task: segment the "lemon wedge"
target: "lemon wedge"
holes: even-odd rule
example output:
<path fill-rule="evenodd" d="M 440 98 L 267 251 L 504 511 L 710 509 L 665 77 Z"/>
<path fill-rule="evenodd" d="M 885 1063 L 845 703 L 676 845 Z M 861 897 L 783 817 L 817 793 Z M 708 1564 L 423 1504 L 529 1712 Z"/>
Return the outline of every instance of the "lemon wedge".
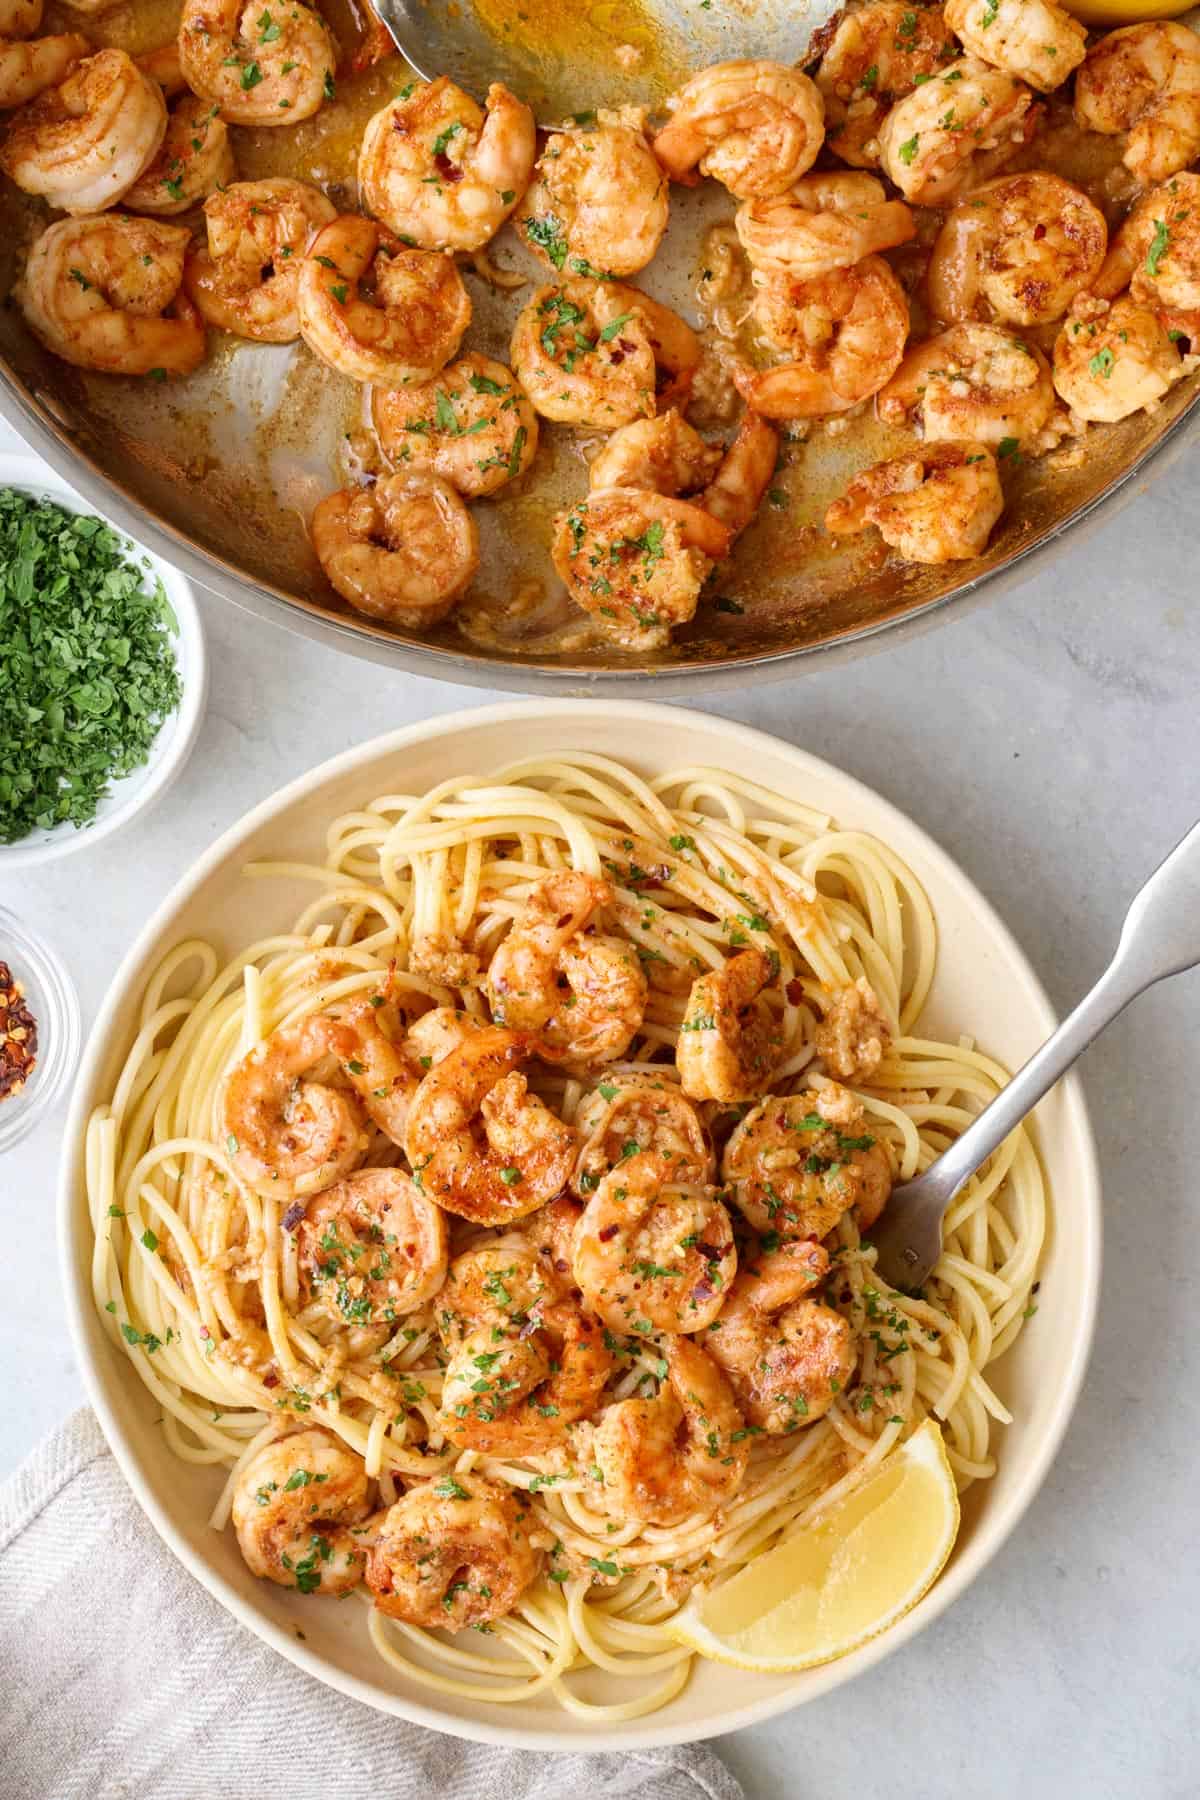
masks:
<path fill-rule="evenodd" d="M 778 1673 L 805 1668 L 838 1658 L 885 1630 L 919 1601 L 940 1573 L 954 1544 L 960 1517 L 956 1486 L 938 1427 L 928 1420 L 879 1469 L 818 1521 L 764 1553 L 718 1587 L 697 1592 L 665 1629 L 681 1642 L 707 1658 L 754 1671 Z"/>

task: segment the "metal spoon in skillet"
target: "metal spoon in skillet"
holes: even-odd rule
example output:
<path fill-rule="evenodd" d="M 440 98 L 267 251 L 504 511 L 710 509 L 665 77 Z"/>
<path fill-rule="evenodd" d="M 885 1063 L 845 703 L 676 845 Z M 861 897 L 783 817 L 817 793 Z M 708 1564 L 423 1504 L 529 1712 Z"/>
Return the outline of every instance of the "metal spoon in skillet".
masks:
<path fill-rule="evenodd" d="M 738 58 L 762 58 L 794 67 L 807 58 L 814 34 L 841 9 L 835 0 L 740 0 L 736 7 L 723 0 L 464 0 L 372 0 L 399 49 L 418 74 L 428 78 L 445 74 L 466 91 L 482 97 L 492 82 L 502 82 L 529 105 L 544 125 L 607 107 L 642 105 L 661 110 L 663 100 L 692 74 L 713 63 Z"/>
<path fill-rule="evenodd" d="M 1128 909 L 1115 955 L 1097 983 L 1054 1033 L 960 1137 L 923 1174 L 894 1188 L 883 1217 L 870 1235 L 878 1250 L 878 1272 L 895 1288 L 911 1290 L 921 1287 L 935 1266 L 942 1248 L 942 1221 L 947 1208 L 971 1176 L 1074 1063 L 1095 1038 L 1132 1000 L 1158 981 L 1200 964 L 1200 826 L 1197 822 L 1141 889 Z"/>

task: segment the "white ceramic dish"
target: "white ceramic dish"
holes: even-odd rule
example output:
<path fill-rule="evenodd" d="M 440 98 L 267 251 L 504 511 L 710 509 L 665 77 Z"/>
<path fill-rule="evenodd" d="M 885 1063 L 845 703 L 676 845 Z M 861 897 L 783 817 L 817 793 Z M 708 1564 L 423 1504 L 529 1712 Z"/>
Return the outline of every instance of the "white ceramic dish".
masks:
<path fill-rule="evenodd" d="M 148 577 L 159 577 L 179 625 L 172 640 L 182 689 L 179 707 L 161 725 L 146 763 L 112 785 L 90 825 L 80 829 L 69 823 L 31 833 L 14 844 L 0 844 L 0 874 L 16 867 L 47 862 L 91 846 L 127 824 L 159 800 L 180 774 L 193 748 L 202 721 L 207 691 L 207 664 L 201 624 L 191 583 L 162 558 L 134 543 L 132 550 L 146 562 Z M 51 499 L 68 510 L 82 514 L 96 511 L 39 457 L 3 453 L 0 457 L 0 488 L 13 488 Z"/>
<path fill-rule="evenodd" d="M 526 702 L 461 713 L 384 737 L 337 757 L 267 800 L 221 838 L 158 908 L 118 971 L 88 1044 L 70 1115 L 60 1190 L 60 1244 L 74 1334 L 90 1396 L 130 1485 L 163 1538 L 197 1578 L 244 1624 L 307 1672 L 368 1705 L 459 1736 L 550 1750 L 589 1747 L 617 1750 L 698 1739 L 751 1725 L 836 1687 L 898 1649 L 949 1605 L 995 1555 L 1034 1496 L 1061 1441 L 1081 1383 L 1092 1336 L 1100 1267 L 1100 1189 L 1094 1146 L 1079 1086 L 1068 1079 L 1039 1108 L 1035 1128 L 1054 1206 L 1037 1317 L 989 1377 L 1016 1415 L 1012 1428 L 998 1434 L 999 1474 L 966 1495 L 962 1532 L 950 1564 L 930 1594 L 890 1632 L 840 1661 L 788 1677 L 765 1678 L 701 1662 L 683 1693 L 658 1714 L 618 1727 L 568 1715 L 549 1696 L 516 1709 L 443 1698 L 388 1670 L 371 1650 L 360 1605 L 325 1605 L 254 1579 L 243 1564 L 231 1533 L 215 1534 L 205 1524 L 222 1472 L 181 1466 L 163 1441 L 152 1399 L 105 1337 L 93 1310 L 89 1281 L 90 1237 L 81 1173 L 84 1128 L 91 1106 L 107 1096 L 133 1033 L 140 990 L 151 967 L 171 944 L 196 932 L 226 951 L 290 922 L 312 891 L 290 880 L 245 882 L 238 873 L 248 860 L 269 854 L 317 858 L 331 817 L 384 791 L 418 792 L 454 773 L 486 773 L 515 756 L 584 749 L 628 760 L 646 774 L 696 762 L 732 766 L 886 839 L 910 863 L 929 893 L 941 933 L 938 972 L 923 1024 L 939 1035 L 968 1030 L 1011 1067 L 1021 1062 L 1054 1027 L 1052 1011 L 1025 958 L 988 904 L 926 835 L 872 791 L 803 752 L 744 727 L 670 707 L 619 702 Z"/>

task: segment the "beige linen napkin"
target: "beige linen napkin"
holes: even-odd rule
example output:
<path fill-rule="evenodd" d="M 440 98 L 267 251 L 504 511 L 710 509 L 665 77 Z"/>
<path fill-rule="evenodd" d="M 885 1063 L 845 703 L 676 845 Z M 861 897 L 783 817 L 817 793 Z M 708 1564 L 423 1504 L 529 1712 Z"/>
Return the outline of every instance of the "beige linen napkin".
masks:
<path fill-rule="evenodd" d="M 377 1713 L 309 1679 L 235 1622 L 164 1547 L 135 1503 L 90 1411 L 79 1411 L 36 1451 L 0 1490 L 0 1793 L 16 1800 L 375 1800 L 671 1800 L 745 1800 L 738 1783 L 705 1746 L 605 1755 L 549 1755 L 465 1743 Z"/>

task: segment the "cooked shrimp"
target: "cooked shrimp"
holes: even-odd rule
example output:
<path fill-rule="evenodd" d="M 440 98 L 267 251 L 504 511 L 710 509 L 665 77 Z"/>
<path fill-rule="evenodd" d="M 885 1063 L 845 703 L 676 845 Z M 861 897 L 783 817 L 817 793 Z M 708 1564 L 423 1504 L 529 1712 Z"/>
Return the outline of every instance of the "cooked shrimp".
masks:
<path fill-rule="evenodd" d="M 736 537 L 750 524 L 772 479 L 778 461 L 779 437 L 773 425 L 748 408 L 743 414 L 737 433 L 725 453 L 712 480 L 700 495 L 700 506 Z"/>
<path fill-rule="evenodd" d="M 118 203 L 158 152 L 167 128 L 167 111 L 161 88 L 140 71 L 125 51 L 104 49 L 78 63 L 57 86 L 45 90 L 12 120 L 0 154 L 0 165 L 19 188 L 42 197 L 52 206 L 72 214 L 92 214 Z"/>
<path fill-rule="evenodd" d="M 916 232 L 911 209 L 901 201 L 887 199 L 882 183 L 866 173 L 839 172 L 805 175 L 784 197 L 742 203 L 734 219 L 738 237 L 753 267 L 809 280 L 909 241 Z"/>
<path fill-rule="evenodd" d="M 426 250 L 477 251 L 495 235 L 520 199 L 531 178 L 536 150 L 534 118 L 530 110 L 500 83 L 490 86 L 485 110 L 445 76 L 430 83 L 413 80 L 367 123 L 359 152 L 358 177 L 363 206 L 392 229 Z"/>
<path fill-rule="evenodd" d="M 616 643 L 633 650 L 666 646 L 673 626 L 685 623 L 694 615 L 702 587 L 713 562 L 725 555 L 733 534 L 699 504 L 632 488 L 598 490 L 557 517 L 551 553 L 557 570 L 574 599 Z"/>
<path fill-rule="evenodd" d="M 589 486 L 594 492 L 610 488 L 637 488 L 667 496 L 687 495 L 736 536 L 750 523 L 774 472 L 778 454 L 778 433 L 764 420 L 749 410 L 743 416 L 739 430 L 727 450 L 708 444 L 674 408 L 651 419 L 639 420 L 616 430 L 589 465 Z"/>
<path fill-rule="evenodd" d="M 471 353 L 448 365 L 436 379 L 397 389 L 375 389 L 372 398 L 372 418 L 382 451 L 392 466 L 412 470 L 431 470 L 469 499 L 493 494 L 529 469 L 538 445 L 538 426 L 534 409 L 506 366 L 478 353 Z"/>
<path fill-rule="evenodd" d="M 708 1513 L 732 1498 L 743 1481 L 749 1457 L 749 1438 L 729 1384 L 712 1359 L 687 1337 L 671 1337 L 663 1348 L 669 1376 L 655 1397 L 623 1400 L 605 1408 L 594 1434 L 593 1458 L 603 1478 L 602 1505 L 613 1518 L 669 1526 L 693 1514 Z"/>
<path fill-rule="evenodd" d="M 956 325 L 911 349 L 876 401 L 880 418 L 895 425 L 920 417 L 926 442 L 970 441 L 995 447 L 1009 439 L 1034 449 L 1054 410 L 1054 390 L 1048 363 L 1040 351 L 998 326 L 981 324 Z"/>
<path fill-rule="evenodd" d="M 825 101 L 828 149 L 855 167 L 876 167 L 879 161 L 878 131 L 891 102 L 909 93 L 956 58 L 959 52 L 939 5 L 910 8 L 900 0 L 869 0 L 868 4 L 841 17 L 814 79 Z"/>
<path fill-rule="evenodd" d="M 221 1102 L 223 1138 L 237 1172 L 250 1183 L 294 1182 L 319 1173 L 324 1184 L 339 1180 L 360 1162 L 366 1146 L 361 1112 L 353 1093 L 329 1084 L 328 1073 L 335 1073 L 346 1047 L 343 1028 L 326 1015 L 315 1014 L 274 1031 L 233 1066 L 226 1078 Z"/>
<path fill-rule="evenodd" d="M 331 1013 L 339 1027 L 338 1048 L 344 1072 L 372 1120 L 393 1143 L 403 1145 L 409 1107 L 424 1075 L 424 1066 L 420 1060 L 422 1035 L 414 1028 L 406 1037 L 393 1009 L 379 993 L 361 996 Z M 461 1041 L 463 1032 L 453 1029 L 453 1042 Z"/>
<path fill-rule="evenodd" d="M 300 266 L 310 237 L 337 217 L 335 208 L 317 189 L 302 181 L 271 177 L 260 181 L 238 182 L 207 198 L 204 208 L 208 246 L 194 248 L 187 257 L 184 274 L 186 289 L 210 326 L 253 340 L 276 343 L 292 342 L 300 333 L 297 293 Z"/>
<path fill-rule="evenodd" d="M 0 0 L 0 37 L 11 40 L 31 37 L 41 24 L 43 12 L 43 0 Z"/>
<path fill-rule="evenodd" d="M 1057 175 L 1038 170 L 997 178 L 974 189 L 948 216 L 935 241 L 926 279 L 933 315 L 948 322 L 985 321 L 1027 326 L 1062 318 L 1076 293 L 1091 286 L 1104 259 L 1108 234 L 1104 216 L 1085 194 Z"/>
<path fill-rule="evenodd" d="M 993 69 L 974 58 L 964 57 L 946 72 L 921 85 L 896 103 L 884 120 L 879 131 L 880 160 L 884 171 L 910 203 L 928 206 L 941 205 L 992 174 L 1022 146 L 1036 125 L 1036 114 L 1030 114 L 1033 97 L 1030 89 L 1009 75 Z"/>
<path fill-rule="evenodd" d="M 656 1152 L 638 1152 L 624 1159 L 605 1176 L 585 1208 L 574 1241 L 573 1274 L 587 1305 L 614 1330 L 644 1336 L 656 1331 L 687 1333 L 703 1329 L 719 1313 L 738 1263 L 730 1218 L 719 1197 L 701 1187 L 682 1184 L 670 1159 Z"/>
<path fill-rule="evenodd" d="M 737 1277 L 720 1320 L 705 1334 L 704 1349 L 726 1375 L 736 1402 L 748 1424 L 776 1436 L 813 1423 L 830 1409 L 837 1394 L 849 1386 L 857 1361 L 856 1335 L 849 1321 L 816 1298 L 805 1297 L 829 1267 L 821 1246 L 795 1241 L 760 1253 Z"/>
<path fill-rule="evenodd" d="M 909 328 L 907 297 L 889 266 L 874 255 L 853 266 L 804 282 L 779 274 L 759 276 L 755 304 L 755 320 L 763 339 L 790 359 L 766 370 L 737 369 L 734 378 L 749 407 L 769 418 L 807 418 L 843 412 L 864 401 L 885 385 L 901 361 Z"/>
<path fill-rule="evenodd" d="M 567 1185 L 576 1158 L 576 1133 L 532 1094 L 518 1067 L 533 1055 L 533 1044 L 528 1036 L 493 1025 L 474 1033 L 425 1076 L 409 1114 L 405 1151 L 419 1182 L 444 1209 L 481 1224 L 503 1224 L 520 1218 L 554 1197 Z"/>
<path fill-rule="evenodd" d="M 139 68 L 159 84 L 168 99 L 189 91 L 179 59 L 178 34 L 165 43 L 151 50 L 139 53 L 134 58 Z"/>
<path fill-rule="evenodd" d="M 740 200 L 784 194 L 813 164 L 824 138 L 823 99 L 812 81 L 800 71 L 767 61 L 742 60 L 719 63 L 693 76 L 668 103 L 673 116 L 654 139 L 654 153 L 673 180 L 687 182 L 698 166 L 699 173 L 719 181 Z"/>
<path fill-rule="evenodd" d="M 379 1611 L 414 1625 L 454 1632 L 498 1619 L 511 1611 L 540 1570 L 541 1557 L 531 1542 L 529 1508 L 509 1489 L 474 1474 L 458 1473 L 412 1488 L 387 1511 L 367 1555 L 366 1581 Z"/>
<path fill-rule="evenodd" d="M 340 490 L 319 502 L 309 523 L 315 552 L 331 584 L 357 611 L 407 630 L 423 629 L 445 617 L 471 581 L 479 565 L 478 529 L 457 492 L 436 476 L 399 474 L 382 479 L 369 489 Z"/>
<path fill-rule="evenodd" d="M 1185 169 L 1200 153 L 1200 39 L 1188 26 L 1177 22 L 1148 21 L 1108 33 L 1091 48 L 1075 81 L 1075 117 L 1081 126 L 1105 134 L 1128 133 L 1122 160 L 1138 181 L 1147 186 Z"/>
<path fill-rule="evenodd" d="M 572 1263 L 576 1233 L 583 1211 L 583 1206 L 569 1195 L 563 1194 L 528 1216 L 519 1227 L 522 1235 L 535 1252 L 551 1289 L 566 1294 L 573 1292 Z"/>
<path fill-rule="evenodd" d="M 1128 286 L 1132 300 L 1155 312 L 1164 325 L 1194 341 L 1200 340 L 1200 173 L 1182 172 L 1147 193 L 1128 215 L 1115 236 L 1110 252 L 1090 291 L 1101 298 L 1112 298 Z"/>
<path fill-rule="evenodd" d="M 973 56 L 1024 81 L 1041 92 L 1049 92 L 1062 85 L 1084 59 L 1087 28 L 1052 0 L 946 0 L 945 20 Z"/>
<path fill-rule="evenodd" d="M 186 228 L 148 219 L 108 214 L 78 219 L 65 219 L 48 227 L 34 243 L 14 294 L 30 327 L 49 350 L 71 364 L 115 374 L 188 374 L 202 361 L 205 349 L 204 323 L 180 286 L 189 234 Z"/>
<path fill-rule="evenodd" d="M 586 1065 L 610 1062 L 624 1054 L 643 1023 L 648 986 L 633 945 L 624 939 L 594 931 L 599 915 L 612 906 L 614 897 L 609 882 L 566 869 L 545 877 L 524 901 L 520 913 L 490 960 L 486 988 L 495 1023 L 536 1037 L 538 1054 L 545 1060 Z"/>
<path fill-rule="evenodd" d="M 814 1031 L 814 1046 L 827 1071 L 842 1081 L 867 1081 L 875 1074 L 891 1041 L 892 1032 L 874 990 L 865 978 L 859 977 L 857 981 L 835 989 L 830 999 L 822 1001 L 824 1015 Z"/>
<path fill-rule="evenodd" d="M 455 355 L 471 318 L 471 302 L 452 258 L 402 246 L 373 220 L 345 214 L 322 229 L 302 260 L 296 294 L 301 333 L 310 350 L 331 368 L 358 381 L 394 385 L 430 379 Z"/>
<path fill-rule="evenodd" d="M 496 1335 L 495 1327 L 481 1328 L 464 1339 L 452 1355 L 444 1372 L 440 1417 L 441 1426 L 451 1443 L 490 1455 L 536 1456 L 563 1440 L 569 1426 L 594 1413 L 614 1363 L 600 1322 L 566 1299 L 543 1307 L 518 1335 Z"/>
<path fill-rule="evenodd" d="M 296 0 L 266 10 L 257 0 L 184 0 L 178 39 L 180 67 L 192 92 L 217 103 L 227 124 L 260 127 L 292 126 L 313 116 L 334 93 L 334 74 L 338 59 L 337 45 L 318 12 Z"/>
<path fill-rule="evenodd" d="M 557 271 L 588 276 L 630 276 L 651 262 L 666 231 L 668 216 L 668 180 L 643 134 L 621 124 L 601 124 L 549 134 L 535 168 L 534 178 L 523 199 L 516 221 L 519 231 L 532 248 Z"/>
<path fill-rule="evenodd" d="M 299 1229 L 300 1268 L 307 1288 L 338 1324 L 359 1328 L 387 1324 L 417 1309 L 439 1292 L 448 1271 L 446 1217 L 408 1175 L 395 1168 L 361 1169 L 324 1190 L 309 1202 Z"/>
<path fill-rule="evenodd" d="M 1126 296 L 1109 306 L 1081 294 L 1054 344 L 1053 379 L 1055 388 L 1077 418 L 1094 422 L 1115 422 L 1143 409 L 1153 410 L 1184 370 L 1178 349 L 1155 312 Z"/>
<path fill-rule="evenodd" d="M 845 1212 L 854 1207 L 864 1232 L 880 1216 L 892 1186 L 892 1166 L 885 1146 L 868 1132 L 862 1107 L 845 1089 L 832 1084 L 820 1091 L 764 1100 L 743 1118 L 728 1141 L 722 1161 L 722 1178 L 742 1214 L 760 1231 L 772 1230 L 783 1238 L 821 1239 L 831 1230 Z"/>
<path fill-rule="evenodd" d="M 639 419 L 616 429 L 589 464 L 589 486 L 593 491 L 614 487 L 632 487 L 666 495 L 693 493 L 708 485 L 722 456 L 718 446 L 710 446 L 674 407 L 651 418 Z"/>
<path fill-rule="evenodd" d="M 511 344 L 512 368 L 540 415 L 559 422 L 610 430 L 685 399 L 701 357 L 700 341 L 679 316 L 634 288 L 618 283 L 579 279 L 537 290 L 516 321 Z"/>
<path fill-rule="evenodd" d="M 168 217 L 188 210 L 207 195 L 236 181 L 234 154 L 227 129 L 214 102 L 187 95 L 170 110 L 166 135 L 157 155 L 126 194 L 123 203 L 132 211 Z"/>
<path fill-rule="evenodd" d="M 0 110 L 23 105 L 59 83 L 82 57 L 87 56 L 91 47 L 86 39 L 75 32 L 48 36 L 28 42 L 0 41 Z"/>
<path fill-rule="evenodd" d="M 485 1244 L 457 1256 L 451 1264 L 435 1310 L 437 1326 L 443 1344 L 454 1350 L 479 1329 L 494 1335 L 495 1341 L 530 1334 L 525 1328 L 559 1297 L 559 1282 L 531 1243 L 516 1247 L 507 1240 L 503 1245 Z M 542 1217 L 545 1207 L 530 1215 L 528 1226 Z"/>
<path fill-rule="evenodd" d="M 243 1467 L 234 1486 L 231 1515 L 242 1557 L 255 1575 L 307 1594 L 336 1595 L 347 1593 L 362 1582 L 370 1530 L 364 1526 L 371 1512 L 370 1485 L 362 1459 L 331 1434 L 315 1426 L 266 1444 Z"/>
<path fill-rule="evenodd" d="M 683 1092 L 691 1098 L 730 1102 L 753 1097 L 767 1085 L 778 1056 L 780 1037 L 776 1016 L 762 993 L 774 976 L 772 960 L 761 950 L 749 949 L 734 954 L 719 968 L 693 982 L 675 1053 Z"/>
<path fill-rule="evenodd" d="M 606 1074 L 598 1087 L 579 1104 L 574 1123 L 584 1140 L 572 1179 L 573 1190 L 585 1198 L 594 1193 L 608 1173 L 641 1151 L 651 1152 L 663 1160 L 673 1180 L 683 1185 L 702 1187 L 711 1184 L 714 1168 L 713 1151 L 695 1108 L 667 1073 L 651 1068 Z"/>
<path fill-rule="evenodd" d="M 855 478 L 841 497 L 830 505 L 825 516 L 826 529 L 833 535 L 855 535 L 872 525 L 908 561 L 932 564 L 980 556 L 1003 509 L 1003 494 L 994 457 L 986 445 L 973 441 L 958 444 L 943 442 L 925 445 L 909 454 L 878 463 Z"/>

